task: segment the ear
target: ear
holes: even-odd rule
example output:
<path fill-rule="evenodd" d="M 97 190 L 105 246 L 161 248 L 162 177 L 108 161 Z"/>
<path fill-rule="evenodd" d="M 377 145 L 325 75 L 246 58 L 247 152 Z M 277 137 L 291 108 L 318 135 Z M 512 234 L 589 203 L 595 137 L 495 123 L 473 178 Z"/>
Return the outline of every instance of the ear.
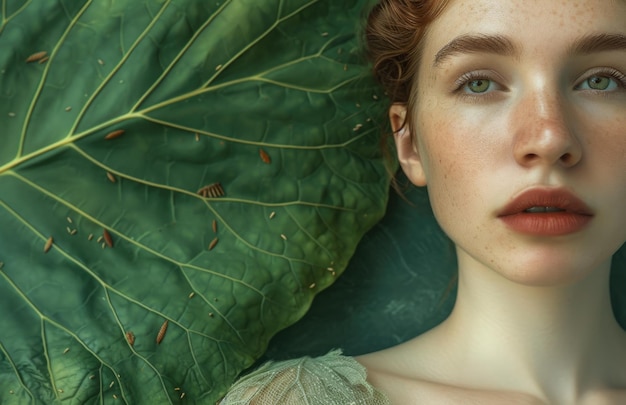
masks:
<path fill-rule="evenodd" d="M 417 186 L 425 186 L 427 183 L 426 178 L 418 148 L 416 138 L 412 133 L 411 129 L 406 121 L 406 105 L 400 104 L 393 104 L 389 111 L 389 117 L 393 132 L 397 152 L 400 165 L 409 180 Z"/>

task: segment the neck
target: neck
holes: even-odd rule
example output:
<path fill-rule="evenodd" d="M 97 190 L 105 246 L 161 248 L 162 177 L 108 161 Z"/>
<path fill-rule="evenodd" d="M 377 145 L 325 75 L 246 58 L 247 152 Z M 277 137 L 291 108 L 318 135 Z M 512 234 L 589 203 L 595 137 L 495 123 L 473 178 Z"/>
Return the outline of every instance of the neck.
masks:
<path fill-rule="evenodd" d="M 451 356 L 458 356 L 464 364 L 460 369 L 476 369 L 476 383 L 492 380 L 504 390 L 522 390 L 543 398 L 551 403 L 574 403 L 585 391 L 598 388 L 611 378 L 610 364 L 620 359 L 622 365 L 625 357 L 623 332 L 615 320 L 612 312 L 609 290 L 610 262 L 602 264 L 585 278 L 567 285 L 549 286 L 529 286 L 510 281 L 494 271 L 481 266 L 459 251 L 459 285 L 456 306 L 450 317 L 441 327 L 452 348 Z"/>

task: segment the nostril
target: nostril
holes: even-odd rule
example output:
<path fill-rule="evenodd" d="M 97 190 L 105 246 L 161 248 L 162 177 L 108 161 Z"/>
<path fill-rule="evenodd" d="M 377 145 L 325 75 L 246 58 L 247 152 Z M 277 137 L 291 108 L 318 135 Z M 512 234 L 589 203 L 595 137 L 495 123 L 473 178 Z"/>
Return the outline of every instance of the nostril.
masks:
<path fill-rule="evenodd" d="M 569 166 L 570 164 L 574 163 L 574 158 L 572 154 L 570 153 L 565 153 L 560 157 L 560 161 L 564 164 Z"/>
<path fill-rule="evenodd" d="M 529 153 L 524 156 L 524 161 L 527 163 L 531 163 L 539 159 L 539 155 L 533 153 Z"/>

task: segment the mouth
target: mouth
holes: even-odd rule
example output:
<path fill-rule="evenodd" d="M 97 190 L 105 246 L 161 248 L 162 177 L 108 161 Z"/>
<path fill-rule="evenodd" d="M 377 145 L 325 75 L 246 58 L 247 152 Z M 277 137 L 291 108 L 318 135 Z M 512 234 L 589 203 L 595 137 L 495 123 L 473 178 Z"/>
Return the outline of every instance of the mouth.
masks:
<path fill-rule="evenodd" d="M 556 189 L 536 188 L 525 191 L 510 202 L 498 213 L 498 217 L 511 229 L 520 233 L 544 236 L 558 236 L 577 232 L 581 230 L 590 222 L 594 215 L 590 207 L 579 198 L 565 189 Z"/>
<path fill-rule="evenodd" d="M 565 212 L 566 210 L 556 207 L 533 206 L 524 210 L 523 212 L 530 213 L 544 213 L 561 212 Z"/>

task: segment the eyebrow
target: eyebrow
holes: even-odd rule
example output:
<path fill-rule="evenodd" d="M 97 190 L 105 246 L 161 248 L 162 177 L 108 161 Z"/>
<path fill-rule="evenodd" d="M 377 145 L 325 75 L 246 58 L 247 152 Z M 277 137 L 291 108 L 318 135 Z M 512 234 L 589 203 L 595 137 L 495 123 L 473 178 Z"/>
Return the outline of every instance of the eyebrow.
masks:
<path fill-rule="evenodd" d="M 514 56 L 519 55 L 520 49 L 509 38 L 499 35 L 486 35 L 466 34 L 455 38 L 438 51 L 434 59 L 433 66 L 436 67 L 442 64 L 444 60 L 456 54 L 479 53 L 488 53 L 497 54 L 505 56 Z M 584 36 L 576 40 L 567 50 L 567 55 L 574 55 L 587 54 L 599 52 L 626 50 L 626 35 L 622 34 L 603 33 Z"/>
<path fill-rule="evenodd" d="M 504 36 L 498 35 L 484 35 L 466 34 L 455 38 L 438 51 L 433 62 L 433 66 L 436 67 L 444 62 L 444 60 L 456 54 L 467 53 L 492 53 L 507 56 L 512 56 L 519 53 L 519 49 L 515 46 L 511 40 Z"/>
<path fill-rule="evenodd" d="M 579 39 L 569 48 L 568 53 L 569 55 L 585 54 L 608 51 L 619 51 L 621 50 L 626 51 L 626 35 L 621 34 L 603 33 L 598 34 L 588 35 Z"/>

